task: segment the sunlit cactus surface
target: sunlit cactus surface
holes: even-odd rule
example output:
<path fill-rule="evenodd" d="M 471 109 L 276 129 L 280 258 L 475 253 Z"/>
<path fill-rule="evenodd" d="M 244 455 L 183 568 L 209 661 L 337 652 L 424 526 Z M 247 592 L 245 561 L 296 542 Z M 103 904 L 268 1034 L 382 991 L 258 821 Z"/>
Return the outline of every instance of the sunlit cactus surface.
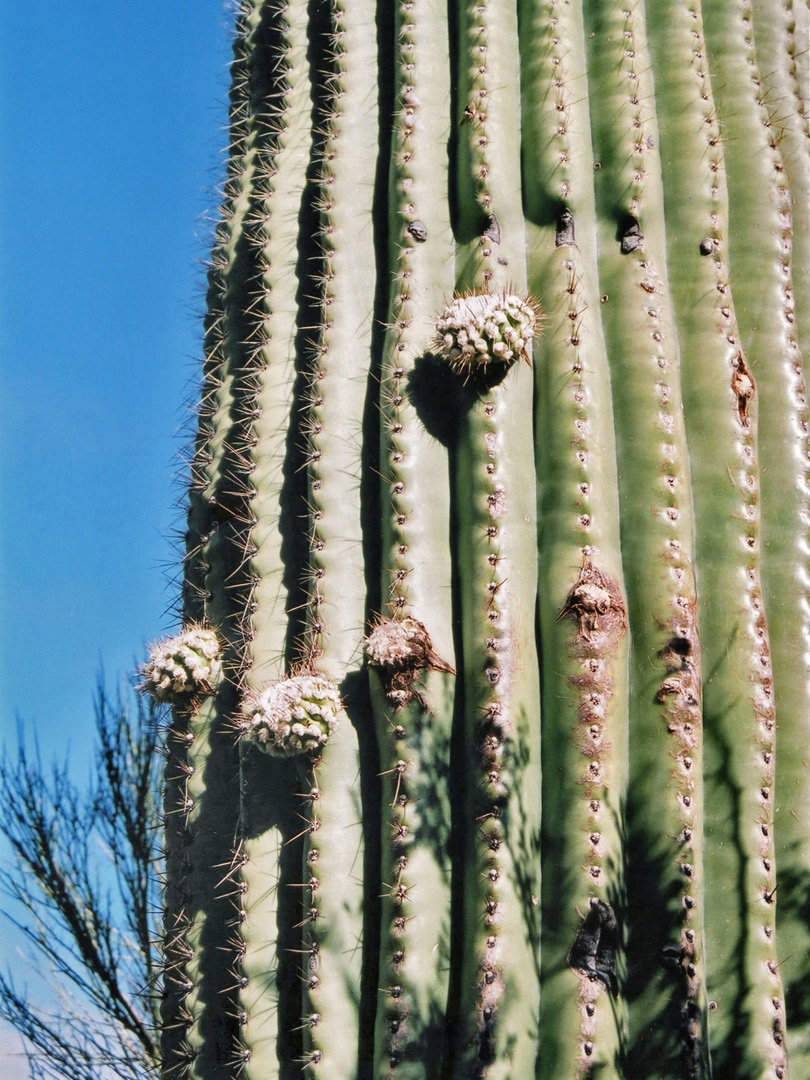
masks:
<path fill-rule="evenodd" d="M 810 1078 L 810 434 L 802 360 L 810 340 L 810 184 L 807 3 L 791 0 L 242 0 L 236 13 L 227 174 L 210 264 L 198 428 L 191 456 L 181 630 L 157 646 L 142 678 L 167 715 L 163 1080 L 787 1080 Z"/>

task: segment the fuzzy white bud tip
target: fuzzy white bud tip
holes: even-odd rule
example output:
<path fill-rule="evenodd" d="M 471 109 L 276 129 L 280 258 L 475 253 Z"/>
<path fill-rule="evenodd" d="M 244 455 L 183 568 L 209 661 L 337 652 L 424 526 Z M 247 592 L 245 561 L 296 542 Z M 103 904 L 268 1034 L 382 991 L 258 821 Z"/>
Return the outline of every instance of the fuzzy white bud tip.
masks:
<path fill-rule="evenodd" d="M 183 703 L 196 696 L 208 696 L 213 694 L 222 674 L 219 640 L 212 629 L 192 624 L 178 635 L 156 643 L 150 647 L 150 659 L 143 667 L 141 689 L 160 703 Z"/>
<path fill-rule="evenodd" d="M 340 696 L 334 684 L 320 675 L 307 674 L 292 677 L 248 695 L 243 705 L 240 729 L 242 737 L 254 743 L 263 752 L 279 757 L 294 756 L 318 750 L 325 744 L 337 725 L 337 716 L 342 706 Z"/>
<path fill-rule="evenodd" d="M 506 368 L 519 359 L 529 360 L 528 348 L 537 330 L 539 310 L 534 301 L 505 293 L 497 294 L 479 293 L 455 298 L 436 319 L 437 350 L 447 357 L 453 369 L 465 374 L 484 370 L 491 364 Z"/>

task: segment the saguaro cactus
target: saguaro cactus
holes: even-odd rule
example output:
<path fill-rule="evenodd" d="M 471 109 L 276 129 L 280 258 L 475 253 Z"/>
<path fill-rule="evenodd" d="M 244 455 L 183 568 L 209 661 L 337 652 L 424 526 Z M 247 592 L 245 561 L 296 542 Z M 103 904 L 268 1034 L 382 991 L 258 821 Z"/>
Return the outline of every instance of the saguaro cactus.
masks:
<path fill-rule="evenodd" d="M 171 707 L 166 780 L 167 862 L 163 1055 L 166 1080 L 300 1076 L 402 1080 L 580 1080 L 801 1080 L 810 1074 L 810 435 L 802 359 L 810 333 L 810 162 L 808 132 L 808 10 L 804 0 L 390 0 L 240 0 L 235 36 L 228 173 L 211 262 L 199 426 L 192 455 L 181 634 L 156 648 L 143 683 Z"/>

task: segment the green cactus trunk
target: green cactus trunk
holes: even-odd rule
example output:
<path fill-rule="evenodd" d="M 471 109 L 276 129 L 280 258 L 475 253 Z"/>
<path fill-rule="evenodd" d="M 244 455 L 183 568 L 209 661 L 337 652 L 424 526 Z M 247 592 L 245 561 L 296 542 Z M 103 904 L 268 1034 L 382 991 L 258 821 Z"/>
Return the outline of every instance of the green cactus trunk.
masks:
<path fill-rule="evenodd" d="M 192 457 L 182 634 L 155 649 L 144 684 L 173 708 L 168 733 L 163 1049 L 165 1080 L 291 1080 L 303 1073 L 329 1080 L 803 1080 L 810 1072 L 810 436 L 802 357 L 810 345 L 810 126 L 808 122 L 808 9 L 803 0 L 469 0 L 240 0 L 234 49 L 229 167 L 211 264 L 199 427 Z"/>

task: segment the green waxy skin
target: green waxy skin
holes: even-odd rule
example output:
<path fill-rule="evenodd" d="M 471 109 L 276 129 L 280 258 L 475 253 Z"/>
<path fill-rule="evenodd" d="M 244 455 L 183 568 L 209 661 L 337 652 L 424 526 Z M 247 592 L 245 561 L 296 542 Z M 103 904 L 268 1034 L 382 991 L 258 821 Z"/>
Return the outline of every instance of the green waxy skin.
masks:
<path fill-rule="evenodd" d="M 445 190 L 440 178 L 447 167 L 449 69 L 431 62 L 433 50 L 447 50 L 446 8 L 434 0 L 404 0 L 396 6 L 395 113 L 388 184 L 391 290 L 380 387 L 383 569 L 381 587 L 381 614 L 387 618 L 418 619 L 426 628 L 437 654 L 452 663 L 453 653 L 448 522 L 450 518 L 449 474 L 446 448 L 427 431 L 414 404 L 433 373 L 424 349 L 435 333 L 435 315 L 453 289 L 455 254 Z M 421 668 L 413 673 L 414 682 L 399 701 L 387 697 L 385 684 L 391 677 L 378 669 L 370 676 L 382 778 L 381 932 L 374 1076 L 424 1080 L 442 1059 L 448 979 L 451 905 L 449 758 L 453 711 L 453 676 Z"/>
<path fill-rule="evenodd" d="M 539 901 L 539 713 L 537 664 L 532 641 L 533 602 L 536 580 L 534 478 L 531 443 L 531 372 L 518 360 L 499 385 L 477 389 L 474 385 L 459 419 L 454 462 L 454 503 L 459 523 L 456 557 L 460 593 L 464 795 L 459 832 L 464 858 L 462 903 L 464 935 L 454 958 L 459 980 L 451 988 L 451 1007 L 460 1013 L 446 1069 L 451 1077 L 530 1075 L 536 1058 L 539 979 L 539 925 L 535 917 Z M 459 11 L 458 175 L 457 290 L 521 293 L 525 288 L 525 239 L 521 210 L 515 121 L 519 113 L 516 84 L 509 82 L 511 59 L 517 52 L 517 24 L 497 13 L 494 3 L 469 3 Z"/>
<path fill-rule="evenodd" d="M 308 391 L 309 602 L 306 617 L 306 661 L 341 688 L 362 662 L 357 638 L 365 613 L 360 494 L 360 437 L 367 386 L 357 373 L 369 370 L 375 283 L 362 271 L 374 258 L 372 221 L 368 196 L 373 187 L 375 160 L 375 42 L 367 30 L 374 20 L 373 3 L 330 3 L 324 53 L 324 100 L 320 122 L 322 134 L 315 186 L 319 221 L 316 243 L 320 259 L 319 324 L 316 329 Z M 303 949 L 309 951 L 310 969 L 304 982 L 305 1063 L 316 1075 L 336 1080 L 354 1074 L 358 1067 L 362 962 L 363 848 L 358 729 L 368 738 L 368 715 L 359 714 L 354 696 L 338 719 L 338 726 L 311 771 L 303 873 L 312 884 L 305 899 Z"/>
<path fill-rule="evenodd" d="M 767 5 L 773 25 L 765 29 L 765 5 L 726 12 L 718 4 L 705 5 L 707 56 L 724 75 L 714 94 L 730 138 L 724 149 L 729 203 L 728 254 L 730 289 L 739 326 L 738 337 L 756 381 L 760 475 L 757 484 L 761 510 L 761 585 L 770 638 L 777 726 L 776 743 L 777 766 L 773 807 L 778 888 L 767 917 L 776 926 L 780 971 L 786 997 L 787 1042 L 794 1076 L 810 1068 L 810 1042 L 789 1032 L 806 1027 L 810 1012 L 806 989 L 807 966 L 810 961 L 810 929 L 806 915 L 808 845 L 810 841 L 810 772 L 805 761 L 810 713 L 807 652 L 800 645 L 809 630 L 806 597 L 807 566 L 808 414 L 800 342 L 807 344 L 806 248 L 808 233 L 806 194 L 807 155 L 797 147 L 795 119 L 786 108 L 788 136 L 781 138 L 782 124 L 771 124 L 778 86 L 784 86 L 787 51 L 773 68 L 766 57 L 776 60 L 772 42 L 764 57 L 759 57 L 759 35 L 773 35 L 783 22 L 782 4 Z M 795 251 L 798 275 L 793 277 Z M 750 151 L 741 153 L 740 142 Z"/>
<path fill-rule="evenodd" d="M 675 322 L 666 271 L 662 190 L 643 6 L 632 3 L 621 11 L 591 11 L 586 19 L 589 53 L 589 90 L 594 131 L 594 155 L 601 167 L 596 174 L 600 291 L 606 298 L 601 311 L 610 362 L 617 435 L 622 541 L 632 641 L 630 763 L 627 815 L 627 994 L 629 1009 L 628 1066 L 666 1075 L 707 1076 L 705 969 L 702 942 L 703 890 L 702 826 L 704 805 L 702 770 L 701 670 L 694 563 L 689 465 L 683 420 Z"/>
<path fill-rule="evenodd" d="M 244 242 L 256 270 L 242 283 L 250 304 L 253 324 L 248 335 L 239 404 L 228 442 L 235 462 L 242 467 L 242 487 L 249 502 L 248 527 L 239 584 L 242 680 L 246 693 L 262 691 L 267 683 L 283 679 L 287 630 L 285 612 L 285 565 L 280 551 L 287 427 L 296 372 L 293 332 L 296 316 L 296 219 L 305 187 L 311 142 L 303 111 L 310 92 L 306 5 L 298 3 L 277 11 L 257 4 L 252 13 L 252 78 L 249 86 L 254 114 L 265 119 L 257 143 Z M 284 843 L 296 830 L 295 771 L 277 762 L 270 762 L 245 743 L 239 757 L 239 826 L 233 851 L 231 881 L 234 955 L 232 983 L 239 988 L 234 1012 L 239 1022 L 239 1043 L 234 1056 L 246 1078 L 278 1076 L 280 1059 L 289 1054 L 287 1029 L 299 1019 L 300 1009 L 291 1007 L 289 990 L 280 992 L 296 975 L 288 950 L 301 942 L 279 940 L 287 909 L 293 907 L 289 868 L 282 874 Z M 262 806 L 256 792 L 268 786 L 278 792 L 273 809 Z M 264 58 L 274 61 L 276 80 L 268 80 Z"/>
<path fill-rule="evenodd" d="M 586 312 L 598 311 L 594 283 L 574 246 L 560 246 L 541 264 L 531 260 L 532 281 L 550 305 L 544 337 L 536 350 L 538 400 L 551 406 L 538 412 L 537 430 L 544 433 L 538 448 L 538 473 L 545 478 L 538 499 L 540 570 L 540 625 L 544 643 L 543 748 L 544 761 L 543 838 L 553 866 L 543 883 L 549 915 L 544 924 L 542 959 L 547 974 L 542 992 L 540 1076 L 587 1075 L 587 1068 L 599 1066 L 604 1076 L 616 1075 L 622 1007 L 616 1016 L 604 983 L 570 971 L 566 959 L 591 898 L 600 898 L 621 912 L 624 902 L 621 829 L 625 798 L 628 725 L 628 656 L 618 528 L 618 497 L 607 363 L 599 327 Z M 576 590 L 583 572 L 585 609 L 577 606 Z M 596 589 L 598 611 L 588 602 L 588 588 Z M 581 312 L 574 332 L 570 311 Z"/>
<path fill-rule="evenodd" d="M 409 705 L 394 709 L 375 678 L 371 696 L 380 718 L 380 744 L 388 752 L 383 756 L 383 794 L 382 925 L 375 1075 L 417 1078 L 431 1075 L 442 1055 L 450 941 L 450 800 L 446 792 L 450 735 L 445 719 L 452 716 L 452 698 L 433 677 L 424 677 L 423 702 L 414 699 Z M 438 705 L 435 713 L 426 709 L 427 698 Z M 444 788 L 445 794 L 437 799 L 435 792 Z"/>
<path fill-rule="evenodd" d="M 808 7 L 798 0 L 522 0 L 511 6 L 492 0 L 241 0 L 236 15 L 228 171 L 211 260 L 198 431 L 192 452 L 182 613 L 184 633 L 202 627 L 220 651 L 210 667 L 178 645 L 144 681 L 168 707 L 163 1080 L 718 1080 L 797 1080 L 810 1068 L 810 847 L 808 523 L 810 432 L 801 351 L 809 339 Z M 285 694 L 302 713 L 287 741 Z"/>
<path fill-rule="evenodd" d="M 529 114 L 534 126 L 524 129 L 525 156 L 542 149 L 532 167 L 529 281 L 531 294 L 544 298 L 544 332 L 535 347 L 539 554 L 539 608 L 543 666 L 543 838 L 551 869 L 543 878 L 543 979 L 538 1077 L 587 1075 L 590 1067 L 606 1077 L 619 1075 L 619 1046 L 627 1037 L 624 1002 L 611 1002 L 606 984 L 570 969 L 567 958 L 592 897 L 603 899 L 620 913 L 624 903 L 621 838 L 626 788 L 628 721 L 628 641 L 621 612 L 562 615 L 586 562 L 614 581 L 618 594 L 623 593 L 614 431 L 609 371 L 601 325 L 594 236 L 593 163 L 589 138 L 588 102 L 579 89 L 584 77 L 583 27 L 580 10 L 548 3 L 523 5 L 523 101 L 543 101 L 544 110 Z"/>
<path fill-rule="evenodd" d="M 235 1015 L 233 966 L 238 956 L 231 923 L 233 882 L 228 880 L 239 819 L 238 799 L 234 798 L 234 781 L 238 782 L 238 753 L 224 723 L 234 698 L 226 687 L 216 698 L 209 698 L 191 708 L 176 708 L 169 734 L 165 800 L 167 825 L 166 966 L 162 1040 L 163 1072 L 174 1080 L 201 1077 L 238 1054 L 238 1023 Z M 244 529 L 244 514 L 224 515 L 232 485 L 226 444 L 241 353 L 239 345 L 244 329 L 243 302 L 230 283 L 241 279 L 242 267 L 239 240 L 249 206 L 255 155 L 249 89 L 251 40 L 256 26 L 255 9 L 247 5 L 238 17 L 230 107 L 232 147 L 221 214 L 212 256 L 199 427 L 192 462 L 183 598 L 185 620 L 215 626 L 221 642 L 226 676 L 238 665 L 238 632 L 223 635 L 237 608 L 225 581 L 234 568 L 233 541 Z"/>
<path fill-rule="evenodd" d="M 456 496 L 461 527 L 458 555 L 462 600 L 463 675 L 465 696 L 463 837 L 465 865 L 463 882 L 464 934 L 461 950 L 460 1022 L 452 1057 L 453 1077 L 527 1075 L 536 1057 L 539 930 L 536 915 L 539 902 L 539 761 L 537 675 L 532 647 L 533 596 L 536 588 L 534 490 L 524 475 L 531 458 L 520 413 L 529 406 L 530 372 L 522 365 L 513 369 L 502 384 L 471 405 L 458 439 L 456 481 L 466 497 Z"/>
<path fill-rule="evenodd" d="M 682 65 L 663 88 L 668 109 L 662 109 L 662 153 L 669 200 L 666 204 L 671 271 L 683 365 L 685 408 L 690 440 L 697 524 L 703 654 L 707 678 L 704 694 L 706 749 L 707 950 L 710 969 L 708 992 L 716 1006 L 709 1026 L 717 1069 L 740 1068 L 762 1077 L 786 1067 L 783 1045 L 784 1002 L 774 939 L 776 898 L 772 800 L 775 742 L 770 649 L 760 581 L 758 412 L 749 354 L 738 327 L 736 298 L 725 253 L 730 244 L 724 161 L 712 112 L 706 60 L 687 71 Z M 652 6 L 651 18 L 659 18 L 660 41 L 665 33 L 669 49 L 692 54 L 696 42 L 703 58 L 700 10 L 677 12 L 663 4 Z M 705 151 L 688 158 L 681 147 L 687 132 L 704 131 Z M 738 881 L 745 880 L 745 904 L 734 904 Z M 733 1032 L 734 1062 L 722 1051 Z M 712 252 L 702 256 L 701 238 L 711 237 Z"/>
<path fill-rule="evenodd" d="M 796 310 L 796 336 L 805 357 L 810 347 L 810 192 L 810 115 L 807 98 L 810 88 L 810 74 L 808 70 L 807 43 L 810 36 L 810 14 L 806 4 L 790 1 L 757 0 L 752 6 L 758 75 L 763 81 L 762 106 L 759 114 L 760 138 L 767 146 L 766 157 L 777 171 L 784 170 L 790 190 L 790 224 L 781 223 L 782 238 L 790 244 L 790 274 L 792 281 L 792 300 Z"/>

